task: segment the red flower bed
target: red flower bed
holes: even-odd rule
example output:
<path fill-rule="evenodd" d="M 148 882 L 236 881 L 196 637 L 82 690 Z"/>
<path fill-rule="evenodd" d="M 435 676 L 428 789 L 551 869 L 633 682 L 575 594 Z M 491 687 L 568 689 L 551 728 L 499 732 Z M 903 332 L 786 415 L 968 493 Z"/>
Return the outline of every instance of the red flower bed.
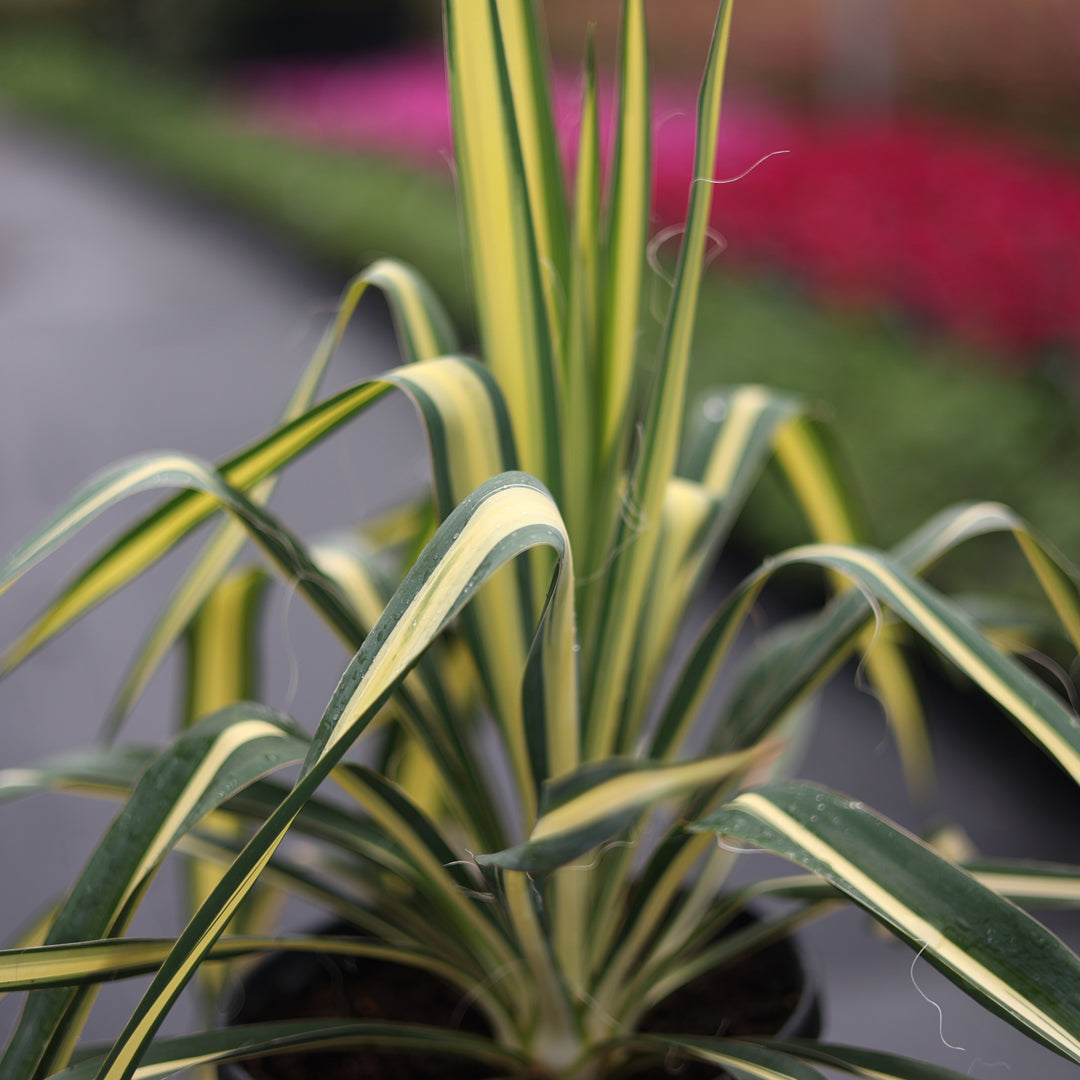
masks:
<path fill-rule="evenodd" d="M 789 272 L 827 300 L 893 306 L 971 340 L 1030 356 L 1055 345 L 1080 353 L 1080 169 L 1002 138 L 981 137 L 961 128 L 912 118 L 865 117 L 808 122 L 756 103 L 728 97 L 722 125 L 717 175 L 733 179 L 717 188 L 712 223 L 727 243 L 724 259 Z M 368 148 L 434 164 L 450 160 L 450 133 L 442 58 L 435 54 L 414 54 L 349 65 L 265 67 L 247 72 L 239 96 L 254 123 L 304 139 Z M 692 160 L 694 89 L 664 85 L 655 89 L 655 215 L 658 228 L 679 223 L 685 211 Z M 556 79 L 557 122 L 567 155 L 574 153 L 579 95 L 576 76 Z"/>

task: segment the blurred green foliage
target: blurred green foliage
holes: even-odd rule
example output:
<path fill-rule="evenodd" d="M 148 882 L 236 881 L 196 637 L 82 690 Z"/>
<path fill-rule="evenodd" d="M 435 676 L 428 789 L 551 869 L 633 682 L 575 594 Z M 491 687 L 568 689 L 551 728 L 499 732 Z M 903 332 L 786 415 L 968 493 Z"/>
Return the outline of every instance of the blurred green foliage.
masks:
<path fill-rule="evenodd" d="M 882 316 L 824 311 L 780 283 L 713 272 L 705 282 L 699 318 L 698 351 L 692 378 L 699 392 L 712 384 L 757 381 L 827 403 L 876 541 L 890 545 L 934 511 L 961 499 L 1000 499 L 1013 507 L 1074 557 L 1080 550 L 1080 503 L 1075 497 L 1080 458 L 1076 401 L 1066 382 L 1057 384 L 1047 376 L 1007 376 L 975 350 L 902 327 Z M 104 144 L 163 176 L 217 199 L 278 230 L 310 255 L 345 275 L 388 251 L 412 263 L 432 282 L 460 326 L 471 321 L 451 179 L 350 152 L 306 147 L 253 132 L 201 87 L 161 73 L 82 36 L 8 33 L 0 37 L 0 95 L 18 108 Z M 955 589 L 991 580 L 999 591 L 1032 592 L 1015 553 L 985 540 L 941 571 Z M 801 526 L 779 496 L 766 488 L 745 520 L 741 540 L 755 551 L 777 550 L 801 538 Z M 665 286 L 657 282 L 654 308 L 662 310 Z"/>

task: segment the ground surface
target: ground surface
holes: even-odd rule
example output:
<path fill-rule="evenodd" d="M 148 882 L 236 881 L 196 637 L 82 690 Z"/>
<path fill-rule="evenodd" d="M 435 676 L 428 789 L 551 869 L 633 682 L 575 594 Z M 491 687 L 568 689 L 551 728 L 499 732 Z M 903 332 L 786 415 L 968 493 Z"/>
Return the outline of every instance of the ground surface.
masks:
<path fill-rule="evenodd" d="M 81 151 L 0 116 L 0 549 L 7 552 L 92 471 L 122 456 L 152 448 L 177 448 L 211 459 L 249 441 L 273 423 L 342 284 L 318 275 L 266 240 Z M 1035 767 L 1025 745 L 998 741 L 996 718 L 940 691 L 933 702 L 943 777 L 942 794 L 928 811 L 909 806 L 877 705 L 850 687 L 851 674 L 830 692 L 805 771 L 921 828 L 935 811 L 959 815 L 986 852 L 1080 861 L 1075 831 L 1053 823 L 1076 814 L 1076 796 Z M 919 989 L 942 1004 L 943 1021 L 911 982 L 911 952 L 879 941 L 858 917 L 842 916 L 805 934 L 809 963 L 823 983 L 829 1038 L 919 1054 L 974 1076 L 1064 1080 L 1077 1070 L 979 1012 L 919 960 L 913 972 Z M 18 766 L 90 739 L 131 651 L 184 560 L 167 562 L 26 664 L 0 687 L 0 767 Z M 426 468 L 418 425 L 400 402 L 382 405 L 359 439 L 338 440 L 297 467 L 279 489 L 274 508 L 309 534 L 357 518 L 409 484 L 421 485 Z M 42 797 L 0 809 L 0 936 L 8 936 L 69 884 L 111 810 L 69 797 Z M 295 603 L 270 620 L 269 701 L 313 726 L 342 664 L 339 647 Z M 88 535 L 27 578 L 0 603 L 0 639 L 9 642 L 73 567 L 126 518 L 118 509 Z M 372 317 L 351 337 L 330 379 L 334 386 L 375 373 L 393 360 L 384 329 Z M 132 720 L 134 732 L 160 738 L 170 721 L 177 675 L 171 667 L 157 679 Z M 152 935 L 172 930 L 174 881 L 164 874 L 135 930 Z M 128 986 L 103 1000 L 90 1029 L 96 1039 L 115 1031 L 138 990 Z M 1076 946 L 1080 941 L 1080 919 L 1055 921 Z M 16 1002 L 4 1001 L 0 1023 L 6 1032 Z M 743 859 L 748 874 L 768 856 Z M 301 676 L 295 687 L 290 676 L 294 657 Z"/>

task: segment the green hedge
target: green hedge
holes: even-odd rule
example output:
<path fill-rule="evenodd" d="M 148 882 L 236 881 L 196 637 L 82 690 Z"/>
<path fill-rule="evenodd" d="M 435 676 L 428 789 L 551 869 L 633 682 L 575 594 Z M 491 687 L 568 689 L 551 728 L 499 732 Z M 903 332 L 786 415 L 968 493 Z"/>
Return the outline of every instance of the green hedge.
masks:
<path fill-rule="evenodd" d="M 1080 501 L 1076 497 L 1080 460 L 1074 400 L 1042 377 L 1006 377 L 975 352 L 942 340 L 911 334 L 882 318 L 824 311 L 775 283 L 713 272 L 703 292 L 695 380 L 699 389 L 718 382 L 755 381 L 803 392 L 832 417 L 877 540 L 889 544 L 936 509 L 960 499 L 989 498 L 1005 501 L 1049 534 L 1066 553 L 1080 552 Z M 411 260 L 432 281 L 458 321 L 467 326 L 469 317 L 453 190 L 447 176 L 435 177 L 355 153 L 308 148 L 250 132 L 205 91 L 163 76 L 86 40 L 64 35 L 0 34 L 0 97 L 19 109 L 105 145 L 157 173 L 226 203 L 287 235 L 307 254 L 346 274 L 383 252 Z M 763 491 L 741 540 L 759 552 L 803 538 L 800 526 L 775 492 Z M 987 541 L 969 556 L 942 569 L 952 584 L 966 587 L 991 570 L 997 587 L 1007 574 L 1017 593 L 1028 593 L 1017 556 L 1002 563 L 1000 545 Z"/>

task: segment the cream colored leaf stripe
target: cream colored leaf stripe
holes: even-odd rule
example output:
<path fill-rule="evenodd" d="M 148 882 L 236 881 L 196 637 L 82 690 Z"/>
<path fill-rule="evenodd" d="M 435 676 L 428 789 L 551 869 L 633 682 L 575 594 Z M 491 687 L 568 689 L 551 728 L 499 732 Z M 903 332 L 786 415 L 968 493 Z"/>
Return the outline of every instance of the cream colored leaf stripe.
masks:
<path fill-rule="evenodd" d="M 521 870 L 548 870 L 600 844 L 636 814 L 662 799 L 716 784 L 728 777 L 743 772 L 775 749 L 764 744 L 747 751 L 669 766 L 659 766 L 644 762 L 625 762 L 624 771 L 612 776 L 606 766 L 598 770 L 587 766 L 580 776 L 567 777 L 560 786 L 578 793 L 567 796 L 555 789 L 553 799 L 557 804 L 542 814 L 527 842 L 502 852 L 481 856 L 479 862 Z M 594 770 L 601 774 L 595 782 L 589 782 Z"/>
<path fill-rule="evenodd" d="M 636 745 L 652 704 L 652 691 L 670 651 L 689 596 L 697 578 L 705 526 L 714 514 L 717 503 L 702 485 L 677 477 L 670 482 L 663 509 L 662 536 L 657 551 L 653 578 L 639 624 L 639 640 L 636 654 L 630 672 L 624 723 Z"/>
<path fill-rule="evenodd" d="M 997 973 L 978 961 L 968 952 L 949 938 L 944 928 L 933 923 L 905 904 L 894 894 L 796 818 L 787 813 L 762 793 L 748 792 L 739 796 L 729 805 L 731 809 L 741 810 L 776 830 L 781 836 L 793 842 L 819 864 L 827 868 L 842 886 L 909 938 L 921 944 L 967 982 L 982 991 L 1030 1030 L 1037 1032 L 1075 1060 L 1080 1061 L 1080 1034 L 1067 1028 L 1020 993 Z"/>
<path fill-rule="evenodd" d="M 555 836 L 591 826 L 612 816 L 635 810 L 667 796 L 709 784 L 748 767 L 764 751 L 755 750 L 651 770 L 637 769 L 604 782 L 543 815 L 538 822 L 530 839 L 538 843 Z"/>
<path fill-rule="evenodd" d="M 132 1070 L 133 1080 L 161 1080 L 202 1064 L 261 1057 L 276 1054 L 373 1045 L 472 1059 L 483 1062 L 507 1075 L 517 1075 L 527 1063 L 523 1055 L 480 1036 L 415 1025 L 376 1021 L 297 1020 L 239 1026 L 198 1035 L 160 1040 L 150 1047 L 147 1063 Z M 91 1080 L 98 1075 L 103 1061 L 100 1057 L 83 1062 L 55 1076 L 55 1080 Z"/>
<path fill-rule="evenodd" d="M 119 501 L 138 491 L 171 486 L 188 488 L 136 524 L 76 578 L 42 616 L 38 618 L 2 656 L 0 670 L 10 670 L 50 638 L 152 565 L 189 531 L 221 507 L 221 483 L 231 488 L 236 506 L 251 507 L 256 518 L 260 518 L 258 502 L 239 495 L 310 448 L 397 386 L 400 380 L 422 385 L 425 363 L 389 371 L 385 376 L 351 387 L 306 412 L 225 463 L 218 470 L 187 455 L 163 453 L 142 456 L 112 467 L 92 480 L 72 498 L 47 527 L 16 551 L 0 568 L 0 594 L 82 526 Z M 207 563 L 191 584 L 203 590 L 213 582 L 217 567 Z M 449 366 L 433 361 L 433 380 Z M 223 541 L 217 556 L 223 558 L 234 541 Z"/>
<path fill-rule="evenodd" d="M 785 665 L 783 677 L 778 681 L 771 675 L 769 687 L 752 684 L 753 668 L 732 696 L 733 705 L 729 717 L 729 731 L 759 730 L 761 724 L 781 714 L 782 710 L 817 685 L 849 652 L 861 627 L 873 616 L 871 606 L 858 590 L 848 590 L 844 595 L 836 597 L 820 617 L 805 630 L 793 655 L 800 656 L 800 663 Z M 894 549 L 888 559 L 908 573 L 921 573 L 957 545 L 987 533 L 1014 530 L 1018 524 L 1017 516 L 999 503 L 961 504 L 944 511 L 928 522 Z M 685 665 L 672 699 L 685 698 L 707 660 L 709 629 L 702 634 L 702 643 Z M 781 559 L 770 561 L 761 576 L 769 575 L 785 563 Z M 723 609 L 714 618 L 714 622 L 727 617 Z M 753 702 L 754 713 L 748 713 L 746 702 Z"/>
<path fill-rule="evenodd" d="M 108 470 L 79 491 L 46 528 L 16 552 L 0 570 L 0 591 L 9 586 L 67 539 L 115 503 L 137 492 L 165 487 L 188 488 L 124 538 L 70 587 L 62 596 L 6 653 L 2 664 L 6 670 L 84 612 L 147 568 L 185 533 L 215 509 L 228 508 L 248 526 L 248 532 L 290 576 L 297 576 L 300 588 L 309 594 L 337 631 L 350 640 L 357 636 L 355 620 L 338 592 L 313 565 L 298 540 L 210 466 L 188 455 L 168 452 L 134 458 Z"/>
<path fill-rule="evenodd" d="M 667 1056 L 675 1055 L 722 1066 L 741 1080 L 748 1077 L 752 1080 L 825 1080 L 824 1076 L 809 1065 L 784 1053 L 747 1042 L 717 1038 L 650 1036 L 634 1035 L 614 1042 L 659 1051 Z"/>
<path fill-rule="evenodd" d="M 1030 864 L 1021 861 L 1014 865 L 1002 863 L 963 863 L 959 865 L 984 887 L 1015 903 L 1030 906 L 1054 906 L 1073 907 L 1080 906 L 1080 868 L 1063 866 Z M 791 875 L 762 881 L 747 890 L 747 896 L 772 895 L 811 900 L 823 899 L 835 893 L 835 888 L 816 873 Z"/>
<path fill-rule="evenodd" d="M 149 566 L 217 508 L 214 498 L 203 491 L 188 491 L 178 495 L 138 523 L 74 580 L 54 605 L 4 654 L 3 667 L 9 670 L 50 637 Z M 295 419 L 221 466 L 221 473 L 231 486 L 243 491 L 276 470 L 389 391 L 390 385 L 377 379 L 346 390 Z M 57 515 L 53 522 L 12 556 L 0 570 L 0 593 L 66 538 L 76 511 L 95 516 L 133 490 L 125 485 L 123 464 L 94 479 Z M 169 470 L 163 454 L 144 459 L 147 465 L 127 464 L 129 483 L 148 487 L 168 486 L 163 482 L 153 483 L 154 468 Z"/>
<path fill-rule="evenodd" d="M 567 543 L 561 520 L 549 495 L 536 480 L 519 473 L 494 478 L 469 497 L 448 517 L 402 583 L 383 616 L 346 671 L 326 711 L 296 785 L 244 849 L 189 924 L 152 983 L 98 1075 L 101 1080 L 127 1080 L 175 998 L 224 929 L 308 800 L 419 654 L 492 572 L 509 559 L 535 545 L 550 545 L 560 552 Z M 572 584 L 559 578 L 554 591 L 572 590 Z M 574 654 L 569 642 L 564 663 L 573 668 Z"/>
<path fill-rule="evenodd" d="M 380 287 L 389 302 L 403 350 L 410 363 L 457 351 L 456 337 L 448 318 L 426 283 L 407 265 L 392 259 L 381 259 L 370 266 L 347 285 L 334 318 L 282 414 L 281 423 L 288 423 L 310 408 L 327 367 L 337 349 L 358 304 L 370 284 Z M 111 738 L 158 666 L 247 540 L 244 530 L 236 523 L 228 520 L 219 526 L 186 572 L 132 662 L 111 706 L 105 725 L 106 736 Z M 250 499 L 257 505 L 265 505 L 275 488 L 276 478 L 268 477 L 251 490 Z"/>
<path fill-rule="evenodd" d="M 711 493 L 720 498 L 726 498 L 732 490 L 758 426 L 768 413 L 775 412 L 767 430 L 771 433 L 773 427 L 798 406 L 794 400 L 771 392 L 763 387 L 752 384 L 736 388 L 728 397 L 715 396 L 712 400 L 722 405 L 725 411 L 721 429 L 709 455 L 701 476 L 701 482 Z"/>
<path fill-rule="evenodd" d="M 482 573 L 491 556 L 491 547 L 477 542 L 477 536 L 508 538 L 524 523 L 531 529 L 545 529 L 562 546 L 568 546 L 560 515 L 547 493 L 532 484 L 508 486 L 485 497 L 468 516 L 468 528 L 456 533 L 431 573 L 390 627 L 377 626 L 374 631 L 379 649 L 371 658 L 371 669 L 380 675 L 362 683 L 326 738 L 325 750 L 332 748 L 385 692 L 385 686 L 396 681 L 412 664 L 458 609 L 466 603 L 482 582 Z"/>
<path fill-rule="evenodd" d="M 273 724 L 260 720 L 249 720 L 233 724 L 222 731 L 206 752 L 184 789 L 176 799 L 144 853 L 117 905 L 121 910 L 148 872 L 175 842 L 178 835 L 193 823 L 188 818 L 203 799 L 212 782 L 236 751 L 261 738 L 287 739 L 290 733 Z"/>
<path fill-rule="evenodd" d="M 525 173 L 502 50 L 498 17 L 493 0 L 450 0 L 446 7 L 446 39 L 455 151 L 484 355 L 505 394 L 524 468 L 558 489 L 559 472 L 556 372 L 543 297 Z"/>
<path fill-rule="evenodd" d="M 531 213 L 551 342 L 555 351 L 560 347 L 560 322 L 569 272 L 568 215 L 564 180 L 551 111 L 551 97 L 540 43 L 543 39 L 534 5 L 521 3 L 517 0 L 498 0 L 498 18 Z"/>
<path fill-rule="evenodd" d="M 126 938 L 43 946 L 0 952 L 0 990 L 10 991 L 52 986 L 67 986 L 139 975 L 155 970 L 166 959 L 174 944 L 174 939 L 148 939 Z M 364 957 L 384 960 L 428 970 L 453 983 L 462 980 L 460 968 L 418 951 L 348 938 L 339 939 L 317 936 L 253 936 L 221 937 L 207 956 L 207 960 L 221 960 L 270 951 L 293 951 Z"/>
<path fill-rule="evenodd" d="M 336 346 L 362 292 L 358 283 L 367 282 L 381 288 L 389 303 L 398 333 L 398 342 L 404 353 L 406 363 L 417 363 L 458 352 L 460 346 L 451 320 L 433 290 L 414 268 L 398 260 L 384 258 L 375 262 L 359 275 L 358 281 L 350 286 L 335 321 Z"/>
<path fill-rule="evenodd" d="M 1080 725 L 1051 695 L 1009 658 L 997 652 L 986 641 L 981 648 L 974 644 L 979 638 L 973 627 L 966 626 L 962 616 L 949 608 L 943 598 L 932 596 L 926 586 L 890 567 L 884 557 L 864 549 L 824 544 L 793 548 L 772 563 L 818 562 L 857 572 L 859 576 L 882 592 L 883 599 L 1015 718 L 1038 740 L 1076 781 L 1080 784 L 1080 750 L 1047 717 L 1059 718 L 1064 730 L 1073 730 L 1080 741 Z M 992 656 L 997 668 L 987 659 Z M 1009 680 L 1001 673 L 1009 672 Z"/>
<path fill-rule="evenodd" d="M 245 705 L 224 710 L 181 735 L 144 773 L 123 810 L 113 823 L 53 923 L 46 943 L 105 937 L 121 931 L 151 873 L 180 835 L 236 790 L 281 765 L 301 760 L 306 748 L 287 719 L 261 706 Z M 78 1035 L 78 1030 L 58 1030 L 58 1025 L 81 1023 L 79 1006 L 72 1006 L 72 996 L 62 991 L 30 996 L 0 1067 L 15 1074 L 31 1075 L 43 1054 L 64 1053 L 60 1047 Z"/>
<path fill-rule="evenodd" d="M 261 596 L 269 578 L 261 568 L 250 568 L 225 575 L 208 595 L 202 608 L 189 628 L 186 644 L 188 676 L 185 726 L 228 705 L 255 697 L 254 675 L 255 665 L 255 621 Z"/>
<path fill-rule="evenodd" d="M 625 6 L 621 43 L 618 120 L 606 236 L 606 293 L 601 334 L 599 459 L 603 462 L 618 446 L 625 420 L 636 360 L 651 192 L 651 123 L 644 7 L 642 0 L 633 0 Z"/>
<path fill-rule="evenodd" d="M 635 621 L 646 596 L 659 537 L 664 496 L 678 457 L 690 350 L 712 190 L 709 183 L 714 171 L 722 87 L 732 4 L 727 0 L 720 9 L 699 98 L 694 182 L 691 193 L 686 232 L 680 253 L 674 291 L 661 342 L 659 364 L 645 419 L 642 442 L 628 489 L 636 521 L 621 521 L 615 549 L 623 548 L 603 597 L 599 627 L 599 645 L 592 663 L 593 680 L 587 692 L 587 754 L 590 759 L 602 758 L 615 750 L 628 749 L 619 745 L 621 714 L 635 642 Z"/>
<path fill-rule="evenodd" d="M 516 454 L 503 399 L 489 372 L 475 364 L 455 357 L 397 373 L 397 384 L 413 398 L 424 417 L 429 436 L 438 504 L 443 517 L 467 495 L 489 477 L 516 468 Z M 475 646 L 481 675 L 506 739 L 519 790 L 525 795 L 524 815 L 529 822 L 535 816 L 522 711 L 521 676 L 529 646 L 532 602 L 525 559 L 512 571 L 496 576 L 463 615 L 464 624 Z"/>

